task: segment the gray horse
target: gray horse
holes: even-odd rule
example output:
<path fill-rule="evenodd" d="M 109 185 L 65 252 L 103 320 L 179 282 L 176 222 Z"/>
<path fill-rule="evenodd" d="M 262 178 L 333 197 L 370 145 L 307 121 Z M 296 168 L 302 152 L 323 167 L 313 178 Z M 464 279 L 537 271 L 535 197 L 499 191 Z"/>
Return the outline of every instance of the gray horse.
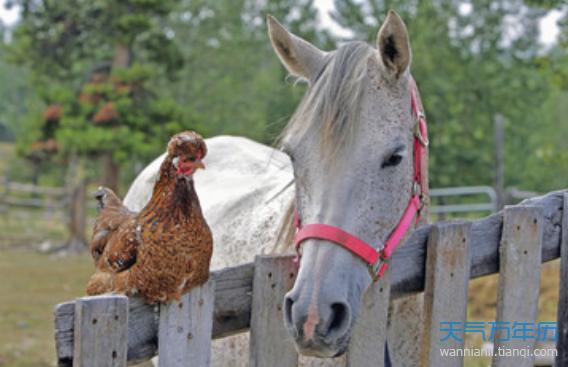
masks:
<path fill-rule="evenodd" d="M 408 88 L 411 53 L 406 27 L 398 15 L 390 11 L 378 34 L 376 48 L 360 42 L 349 43 L 332 52 L 325 52 L 289 32 L 273 18 L 268 18 L 269 35 L 277 55 L 290 73 L 308 82 L 308 90 L 280 139 L 283 152 L 240 138 L 222 137 L 208 140 L 209 154 L 206 159 L 207 170 L 196 176 L 196 187 L 215 240 L 213 267 L 219 268 L 252 261 L 255 255 L 273 251 L 276 242 L 291 238 L 295 230 L 291 218 L 292 208 L 297 207 L 304 223 L 324 223 L 339 227 L 380 248 L 399 220 L 411 196 L 413 177 L 413 140 L 416 121 L 412 116 Z M 303 355 L 300 359 L 301 366 L 330 366 L 345 365 L 344 355 L 361 315 L 363 295 L 373 284 L 366 264 L 345 249 L 326 241 L 312 239 L 303 243 L 299 274 L 294 287 L 284 301 L 285 323 L 298 349 Z M 421 325 L 421 297 L 411 297 L 393 303 L 387 335 L 393 366 L 418 366 Z M 240 335 L 213 342 L 212 362 L 214 366 L 248 366 L 248 335 Z M 124 202 L 134 210 L 143 206 L 151 192 L 161 157 L 142 172 L 129 191 Z M 284 251 L 292 251 L 289 245 Z"/>

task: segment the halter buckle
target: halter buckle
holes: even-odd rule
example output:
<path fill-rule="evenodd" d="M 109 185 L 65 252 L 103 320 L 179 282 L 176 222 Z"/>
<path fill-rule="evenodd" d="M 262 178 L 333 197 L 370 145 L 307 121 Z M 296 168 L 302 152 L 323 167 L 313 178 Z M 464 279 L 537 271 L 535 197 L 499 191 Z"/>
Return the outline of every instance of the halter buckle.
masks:
<path fill-rule="evenodd" d="M 425 119 L 425 115 L 421 112 L 420 111 L 417 115 L 417 123 L 415 124 L 414 133 L 415 138 L 417 139 L 424 148 L 428 147 L 429 143 L 429 141 L 427 137 L 423 136 L 422 132 L 420 128 L 420 121 L 424 120 Z"/>
<path fill-rule="evenodd" d="M 421 213 L 426 204 L 425 202 L 425 198 L 423 193 L 421 183 L 417 181 L 414 181 L 412 189 L 412 195 L 418 197 L 420 204 L 420 205 L 417 209 L 417 214 L 419 218 Z"/>
<path fill-rule="evenodd" d="M 368 269 L 373 281 L 374 282 L 378 281 L 382 276 L 384 272 L 384 271 L 380 272 L 383 267 L 383 266 L 388 267 L 388 263 L 389 258 L 386 257 L 382 249 L 379 253 L 380 254 L 378 259 L 377 260 L 374 264 L 370 264 L 368 265 Z"/>
<path fill-rule="evenodd" d="M 370 264 L 368 265 L 368 269 L 373 280 L 375 283 L 378 279 L 378 273 L 382 264 L 383 263 L 381 258 L 379 258 L 374 264 Z"/>

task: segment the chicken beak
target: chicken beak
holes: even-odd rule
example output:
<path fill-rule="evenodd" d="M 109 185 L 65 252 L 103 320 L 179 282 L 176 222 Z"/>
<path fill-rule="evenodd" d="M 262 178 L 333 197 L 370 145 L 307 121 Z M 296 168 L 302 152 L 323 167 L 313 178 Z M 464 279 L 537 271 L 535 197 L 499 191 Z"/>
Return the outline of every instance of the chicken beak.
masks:
<path fill-rule="evenodd" d="M 201 160 L 199 160 L 195 162 L 194 166 L 195 170 L 200 169 L 205 169 L 205 166 Z"/>

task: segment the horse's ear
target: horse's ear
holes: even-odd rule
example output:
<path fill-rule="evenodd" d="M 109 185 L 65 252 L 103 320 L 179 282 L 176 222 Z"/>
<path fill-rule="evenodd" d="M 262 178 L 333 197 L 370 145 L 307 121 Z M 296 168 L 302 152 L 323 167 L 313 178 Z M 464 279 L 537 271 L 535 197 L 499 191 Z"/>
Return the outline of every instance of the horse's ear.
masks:
<path fill-rule="evenodd" d="M 378 33 L 377 40 L 377 47 L 379 51 L 382 63 L 388 71 L 397 78 L 408 69 L 411 61 L 411 52 L 409 38 L 407 29 L 403 21 L 395 11 L 390 10 L 383 24 Z"/>
<path fill-rule="evenodd" d="M 288 71 L 292 74 L 310 80 L 315 76 L 323 65 L 324 59 L 326 53 L 322 51 L 310 43 L 294 35 L 287 30 L 273 17 L 268 14 L 267 21 L 268 33 L 273 47 L 281 61 Z"/>

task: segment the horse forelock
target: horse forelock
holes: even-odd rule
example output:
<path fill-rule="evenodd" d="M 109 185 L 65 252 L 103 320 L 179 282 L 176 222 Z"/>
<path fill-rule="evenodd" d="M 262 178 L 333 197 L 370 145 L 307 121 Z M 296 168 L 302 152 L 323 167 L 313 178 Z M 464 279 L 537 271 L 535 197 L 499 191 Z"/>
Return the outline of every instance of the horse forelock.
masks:
<path fill-rule="evenodd" d="M 334 156 L 343 149 L 349 149 L 349 145 L 353 143 L 353 137 L 358 120 L 361 101 L 364 91 L 368 57 L 376 50 L 364 42 L 352 42 L 344 45 L 337 50 L 328 54 L 319 73 L 310 81 L 308 89 L 295 112 L 281 135 L 280 142 L 285 145 L 293 136 L 295 141 L 301 141 L 306 134 L 317 134 L 319 138 L 321 154 L 323 164 L 334 162 Z"/>

